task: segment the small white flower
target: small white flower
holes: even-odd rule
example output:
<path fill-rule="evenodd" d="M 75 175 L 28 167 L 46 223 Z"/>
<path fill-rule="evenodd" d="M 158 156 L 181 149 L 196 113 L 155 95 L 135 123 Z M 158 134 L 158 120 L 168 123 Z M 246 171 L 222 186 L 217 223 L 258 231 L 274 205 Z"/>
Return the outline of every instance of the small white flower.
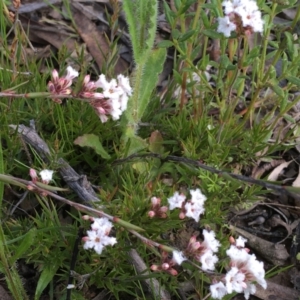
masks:
<path fill-rule="evenodd" d="M 226 287 L 229 294 L 233 292 L 234 291 L 238 293 L 241 293 L 247 286 L 245 282 L 245 274 L 241 273 L 237 267 L 232 267 L 229 272 L 228 271 L 225 277 L 226 283 Z"/>
<path fill-rule="evenodd" d="M 213 252 L 217 252 L 219 247 L 220 247 L 220 243 L 215 237 L 215 232 L 211 230 L 212 231 L 203 230 L 203 232 L 204 240 L 202 244 L 206 246 L 205 247 Z"/>
<path fill-rule="evenodd" d="M 223 33 L 225 37 L 230 37 L 231 33 L 231 32 L 236 30 L 236 25 L 232 22 L 230 20 L 228 16 L 226 16 L 222 18 L 220 16 L 218 19 L 219 23 L 218 25 L 217 32 L 222 33 Z"/>
<path fill-rule="evenodd" d="M 203 206 L 199 204 L 191 202 L 187 202 L 184 207 L 186 211 L 185 215 L 188 217 L 192 218 L 197 222 L 199 221 L 200 217 L 200 215 L 204 213 L 205 210 Z"/>
<path fill-rule="evenodd" d="M 108 245 L 113 245 L 117 242 L 115 237 L 109 237 L 105 235 L 103 235 L 103 233 L 99 231 L 90 230 L 88 231 L 87 232 L 87 237 L 84 238 L 85 243 L 84 244 L 83 248 L 86 249 L 94 249 L 97 254 L 98 252 L 99 256 L 102 252 L 104 247 Z"/>
<path fill-rule="evenodd" d="M 79 73 L 74 69 L 70 66 L 68 66 L 67 69 L 67 75 L 64 77 L 69 80 L 75 79 L 74 78 L 79 76 Z"/>
<path fill-rule="evenodd" d="M 190 193 L 192 197 L 191 198 L 191 202 L 196 203 L 200 205 L 204 205 L 204 203 L 207 199 L 207 197 L 203 194 L 199 188 L 195 189 L 197 190 L 190 190 Z"/>
<path fill-rule="evenodd" d="M 92 230 L 96 231 L 101 230 L 101 231 L 109 233 L 111 229 L 113 226 L 111 222 L 110 222 L 108 218 L 103 217 L 101 218 L 94 218 L 93 224 L 91 226 Z"/>
<path fill-rule="evenodd" d="M 223 282 L 219 282 L 210 286 L 210 290 L 212 298 L 219 299 L 223 299 L 223 297 L 227 294 L 227 290 Z"/>
<path fill-rule="evenodd" d="M 120 86 L 124 92 L 125 93 L 129 96 L 131 96 L 132 92 L 132 89 L 129 82 L 129 78 L 124 76 L 120 74 L 120 75 L 117 76 L 118 84 L 119 88 Z"/>
<path fill-rule="evenodd" d="M 229 249 L 226 252 L 226 254 L 230 257 L 232 261 L 241 262 L 245 262 L 249 259 L 249 255 L 247 251 L 243 248 L 240 249 L 233 245 L 231 245 Z"/>
<path fill-rule="evenodd" d="M 44 170 L 43 170 L 40 172 L 39 173 L 41 177 L 43 183 L 48 184 L 52 179 L 53 173 L 54 171 L 46 169 Z"/>
<path fill-rule="evenodd" d="M 250 284 L 248 283 L 246 288 L 244 289 L 244 293 L 245 299 L 249 299 L 250 295 L 250 294 L 254 294 L 256 291 L 256 286 L 254 284 Z"/>
<path fill-rule="evenodd" d="M 174 250 L 173 253 L 173 260 L 179 265 L 181 265 L 183 261 L 184 261 L 188 259 L 183 255 L 183 252 L 181 252 Z"/>
<path fill-rule="evenodd" d="M 235 242 L 236 247 L 240 247 L 244 248 L 245 246 L 246 241 L 247 243 L 247 239 L 246 239 L 241 236 L 239 236 L 236 240 L 236 244 Z"/>
<path fill-rule="evenodd" d="M 186 198 L 186 196 L 178 193 L 179 192 L 175 192 L 173 196 L 169 198 L 168 197 L 169 209 L 172 210 L 176 208 L 182 208 L 182 205 Z"/>
<path fill-rule="evenodd" d="M 200 258 L 200 261 L 202 265 L 202 268 L 204 271 L 213 270 L 215 269 L 215 265 L 218 261 L 218 257 L 215 255 L 214 255 L 212 251 L 207 249 Z"/>

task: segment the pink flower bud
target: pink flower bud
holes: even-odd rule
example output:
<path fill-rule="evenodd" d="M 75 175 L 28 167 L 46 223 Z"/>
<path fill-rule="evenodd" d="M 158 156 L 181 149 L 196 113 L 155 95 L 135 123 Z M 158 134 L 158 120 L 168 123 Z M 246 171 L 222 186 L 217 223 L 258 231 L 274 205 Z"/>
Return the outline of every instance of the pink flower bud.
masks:
<path fill-rule="evenodd" d="M 88 215 L 84 215 L 83 214 L 82 219 L 88 221 L 89 220 L 94 221 L 90 219 L 93 218 Z"/>
<path fill-rule="evenodd" d="M 155 212 L 153 211 L 149 211 L 148 214 L 149 217 L 152 218 L 155 216 Z"/>
<path fill-rule="evenodd" d="M 185 214 L 182 210 L 179 215 L 179 219 L 184 219 L 185 218 Z"/>
<path fill-rule="evenodd" d="M 153 206 L 160 205 L 161 201 L 161 199 L 156 197 L 152 197 L 151 200 L 151 202 Z"/>
<path fill-rule="evenodd" d="M 37 173 L 35 169 L 31 168 L 30 167 L 29 174 L 33 182 L 35 183 L 38 179 Z"/>
<path fill-rule="evenodd" d="M 171 266 L 167 263 L 163 263 L 161 266 L 163 270 L 168 270 L 170 267 Z"/>
<path fill-rule="evenodd" d="M 160 208 L 160 212 L 164 213 L 168 211 L 168 207 L 167 206 L 163 206 Z"/>
<path fill-rule="evenodd" d="M 236 242 L 233 236 L 230 236 L 229 239 L 230 244 L 235 245 L 235 241 Z"/>
<path fill-rule="evenodd" d="M 170 275 L 177 276 L 178 274 L 178 273 L 175 269 L 171 268 L 173 269 L 169 269 L 168 272 Z"/>
<path fill-rule="evenodd" d="M 157 265 L 153 265 L 149 268 L 153 271 L 158 271 L 159 270 L 159 266 Z"/>

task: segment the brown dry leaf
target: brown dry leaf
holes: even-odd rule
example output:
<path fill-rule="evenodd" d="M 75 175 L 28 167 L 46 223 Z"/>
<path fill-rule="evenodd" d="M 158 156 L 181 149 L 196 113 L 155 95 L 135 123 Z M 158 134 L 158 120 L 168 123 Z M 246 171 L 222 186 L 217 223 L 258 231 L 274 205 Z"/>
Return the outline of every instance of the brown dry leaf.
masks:
<path fill-rule="evenodd" d="M 268 180 L 271 181 L 276 181 L 278 178 L 281 172 L 284 168 L 287 168 L 292 161 L 293 160 L 286 162 L 285 162 L 276 167 L 270 174 L 268 177 Z"/>
<path fill-rule="evenodd" d="M 54 46 L 55 48 L 60 49 L 64 45 L 66 46 L 69 52 L 72 52 L 75 47 L 75 39 L 70 38 L 70 33 L 62 30 L 58 30 L 50 26 L 46 26 L 40 23 L 30 20 L 23 16 L 19 16 L 25 31 L 29 31 L 29 38 L 31 42 L 35 42 L 41 44 L 49 44 Z"/>
<path fill-rule="evenodd" d="M 99 31 L 94 23 L 86 17 L 81 8 L 81 4 L 77 3 L 72 3 L 73 18 L 77 28 L 77 30 L 81 37 L 85 42 L 90 53 L 95 60 L 100 70 L 105 63 L 106 58 L 110 50 L 108 42 L 105 37 L 105 33 Z M 115 69 L 115 73 L 118 74 L 123 73 L 128 67 L 127 63 L 123 59 L 119 59 L 118 63 L 116 65 Z"/>

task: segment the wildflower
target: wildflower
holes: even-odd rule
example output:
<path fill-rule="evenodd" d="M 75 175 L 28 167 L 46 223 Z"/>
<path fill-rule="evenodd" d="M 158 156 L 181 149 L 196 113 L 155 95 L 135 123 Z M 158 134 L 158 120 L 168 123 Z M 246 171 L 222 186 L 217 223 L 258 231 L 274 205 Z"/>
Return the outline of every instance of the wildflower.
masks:
<path fill-rule="evenodd" d="M 52 179 L 53 173 L 54 171 L 46 169 L 44 170 L 43 170 L 39 173 L 41 177 L 43 183 L 48 184 Z"/>
<path fill-rule="evenodd" d="M 175 250 L 174 252 L 173 250 L 173 260 L 179 265 L 181 265 L 183 261 L 187 260 L 188 259 L 184 256 L 183 252 L 180 252 Z"/>
<path fill-rule="evenodd" d="M 263 32 L 263 22 L 261 14 L 255 1 L 251 0 L 235 0 L 231 1 L 229 0 L 225 0 L 222 4 L 224 10 L 225 16 L 218 19 L 219 23 L 218 26 L 217 31 L 224 34 L 225 37 L 229 37 L 232 31 L 236 31 L 238 35 L 245 34 L 250 34 L 254 32 Z"/>
<path fill-rule="evenodd" d="M 201 256 L 199 260 L 200 261 L 202 265 L 202 269 L 205 271 L 209 270 L 213 270 L 215 269 L 215 265 L 218 261 L 218 257 L 216 255 L 215 256 L 211 250 L 206 250 Z"/>
<path fill-rule="evenodd" d="M 161 199 L 156 197 L 152 197 L 151 200 L 152 206 L 151 204 L 151 209 L 148 213 L 148 215 L 151 219 L 152 218 L 155 216 L 159 218 L 166 218 L 167 216 L 166 211 L 167 213 L 168 207 L 166 206 L 161 206 Z"/>
<path fill-rule="evenodd" d="M 205 209 L 204 208 L 204 203 L 206 200 L 207 199 L 205 195 L 203 195 L 200 189 L 195 189 L 197 190 L 190 190 L 191 198 L 185 205 L 184 207 L 185 209 L 185 215 L 192 218 L 197 222 L 199 221 L 200 215 L 204 213 Z"/>
<path fill-rule="evenodd" d="M 217 32 L 222 33 L 223 33 L 225 37 L 229 37 L 230 36 L 232 31 L 236 30 L 236 25 L 231 21 L 230 20 L 228 16 L 226 16 L 222 18 L 220 16 L 218 19 L 219 23 L 218 24 Z"/>
<path fill-rule="evenodd" d="M 71 94 L 71 89 L 69 88 L 72 84 L 73 79 L 79 75 L 77 71 L 75 70 L 70 66 L 68 66 L 67 69 L 67 73 L 64 77 L 59 77 L 58 71 L 54 70 L 52 72 L 52 81 L 49 81 L 48 85 L 47 85 L 49 92 L 53 94 L 54 95 L 67 95 Z M 61 99 L 55 98 L 52 100 L 60 104 L 62 102 Z"/>
<path fill-rule="evenodd" d="M 123 112 L 127 109 L 128 100 L 132 93 L 132 89 L 130 86 L 128 78 L 122 75 L 118 75 L 117 79 L 112 79 L 111 81 L 107 81 L 105 75 L 101 74 L 96 82 L 93 83 L 92 89 L 98 88 L 102 88 L 102 93 L 93 93 L 94 98 L 99 98 L 99 100 L 95 100 L 90 103 L 95 110 L 102 122 L 106 122 L 108 118 L 107 115 L 111 115 L 113 120 L 118 120 Z"/>
<path fill-rule="evenodd" d="M 182 204 L 183 204 L 186 198 L 186 196 L 182 194 L 180 194 L 177 192 L 175 192 L 173 196 L 169 198 L 168 197 L 169 209 L 172 210 L 176 208 L 182 208 Z"/>
<path fill-rule="evenodd" d="M 112 245 L 112 246 L 117 242 L 116 238 L 108 236 L 110 232 L 113 225 L 112 224 L 107 218 L 94 218 L 94 222 L 91 227 L 93 229 L 87 231 L 87 236 L 83 237 L 83 241 L 85 242 L 83 248 L 86 249 L 94 249 L 96 253 L 101 254 L 105 246 Z"/>
<path fill-rule="evenodd" d="M 227 293 L 227 290 L 223 282 L 218 282 L 210 286 L 210 290 L 212 298 L 218 299 L 222 299 Z"/>
<path fill-rule="evenodd" d="M 253 254 L 250 255 L 247 248 L 242 247 L 245 243 L 246 239 L 242 238 L 237 238 L 235 245 L 231 245 L 229 249 L 226 252 L 231 259 L 230 263 L 231 269 L 227 273 L 225 277 L 226 286 L 228 293 L 232 293 L 234 291 L 239 293 L 244 292 L 245 298 L 248 299 L 251 294 L 255 293 L 256 287 L 252 282 L 256 282 L 259 284 L 265 289 L 267 285 L 265 278 L 265 272 L 263 262 L 257 261 L 256 256 Z"/>
<path fill-rule="evenodd" d="M 217 252 L 220 245 L 219 240 L 218 242 L 215 238 L 215 233 L 212 231 L 208 232 L 207 230 L 203 230 L 203 234 L 204 238 L 203 242 L 197 241 L 196 236 L 192 236 L 189 241 L 188 245 L 185 251 L 185 254 L 190 257 L 192 257 L 201 262 L 203 270 L 214 270 L 215 268 L 215 264 L 217 263 L 218 259 L 216 255 L 213 253 Z"/>

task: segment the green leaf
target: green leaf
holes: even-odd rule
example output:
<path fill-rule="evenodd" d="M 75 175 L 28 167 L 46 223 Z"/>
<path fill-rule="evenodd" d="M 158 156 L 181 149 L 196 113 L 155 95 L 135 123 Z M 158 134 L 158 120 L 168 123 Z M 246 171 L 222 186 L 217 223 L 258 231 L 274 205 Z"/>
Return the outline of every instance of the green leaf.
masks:
<path fill-rule="evenodd" d="M 140 63 L 147 57 L 153 46 L 157 28 L 157 13 L 158 5 L 157 0 L 145 0 L 141 1 L 123 0 L 123 7 L 125 14 L 126 19 L 132 44 L 133 51 L 133 55 L 136 63 Z"/>
<path fill-rule="evenodd" d="M 157 48 L 168 48 L 173 46 L 174 45 L 172 41 L 166 40 L 162 40 L 164 41 L 159 42 L 157 46 Z"/>
<path fill-rule="evenodd" d="M 48 266 L 44 266 L 44 268 L 42 272 L 38 281 L 35 293 L 35 300 L 39 300 L 43 291 L 48 285 L 55 275 L 59 267 L 59 265 L 57 265 L 54 263 Z"/>
<path fill-rule="evenodd" d="M 75 145 L 78 145 L 82 147 L 89 147 L 94 149 L 96 153 L 100 155 L 102 158 L 106 159 L 110 159 L 110 155 L 105 151 L 99 139 L 99 137 L 93 134 L 86 134 L 84 135 L 79 137 L 78 136 L 74 142 Z"/>
<path fill-rule="evenodd" d="M 291 83 L 297 86 L 298 87 L 300 87 L 300 79 L 298 77 L 292 76 L 287 76 L 286 79 Z"/>
<path fill-rule="evenodd" d="M 203 30 L 202 33 L 207 36 L 213 39 L 219 39 L 223 37 L 223 34 L 219 33 L 215 30 L 209 29 L 205 29 L 207 30 Z"/>
<path fill-rule="evenodd" d="M 195 30 L 190 30 L 184 33 L 184 34 L 179 37 L 179 41 L 182 42 L 187 40 L 195 34 Z"/>
<path fill-rule="evenodd" d="M 15 252 L 14 256 L 11 258 L 10 262 L 12 263 L 16 262 L 16 260 L 20 259 L 25 252 L 35 243 L 36 233 L 36 228 L 31 228 L 24 236 L 22 241 Z"/>
<path fill-rule="evenodd" d="M 164 64 L 166 57 L 166 49 L 160 48 L 161 49 L 156 49 L 151 52 L 144 66 L 144 71 L 142 75 L 140 86 L 139 95 L 139 104 L 137 108 L 138 114 L 138 121 L 140 121 L 144 113 L 151 98 L 151 94 L 156 86 L 158 79 L 158 75 L 162 72 Z"/>

